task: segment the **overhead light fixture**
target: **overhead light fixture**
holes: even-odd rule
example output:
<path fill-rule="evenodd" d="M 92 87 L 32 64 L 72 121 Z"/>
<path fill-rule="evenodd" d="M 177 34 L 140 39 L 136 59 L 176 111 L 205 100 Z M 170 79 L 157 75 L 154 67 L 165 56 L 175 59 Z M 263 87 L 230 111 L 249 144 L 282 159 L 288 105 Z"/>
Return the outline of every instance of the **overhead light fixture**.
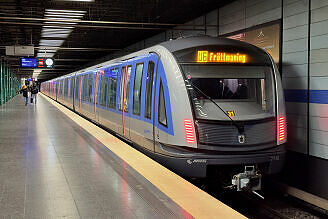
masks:
<path fill-rule="evenodd" d="M 57 50 L 53 50 L 51 49 L 52 50 L 43 49 L 39 49 L 38 52 L 52 53 L 55 53 L 56 51 Z"/>
<path fill-rule="evenodd" d="M 58 34 L 66 34 L 66 33 L 68 34 L 72 32 L 72 30 L 70 29 L 45 29 L 43 28 L 41 32 L 41 33 L 46 34 L 53 34 L 51 33 Z"/>
<path fill-rule="evenodd" d="M 85 15 L 83 14 L 78 14 L 62 13 L 55 13 L 49 12 L 45 14 L 45 17 L 50 18 L 48 19 L 53 18 L 51 17 L 58 18 L 60 16 L 62 18 L 81 18 L 81 17 Z"/>
<path fill-rule="evenodd" d="M 80 10 L 72 10 L 50 9 L 45 9 L 44 18 L 48 21 L 43 21 L 44 25 L 41 31 L 41 38 L 39 42 L 40 48 L 37 53 L 37 57 L 49 57 L 49 58 L 53 57 L 64 42 L 73 30 L 75 28 L 72 26 L 65 26 L 68 25 L 74 25 L 78 24 L 75 21 L 80 21 L 84 17 L 87 12 Z M 81 2 L 94 2 L 94 0 L 74 0 Z M 36 76 L 42 72 L 34 72 L 33 76 Z M 54 0 L 57 1 L 67 1 L 65 0 Z M 57 39 L 50 39 L 55 38 Z M 49 49 L 46 48 L 49 47 Z"/>
<path fill-rule="evenodd" d="M 45 12 L 52 12 L 67 13 L 71 13 L 75 14 L 73 13 L 79 13 L 84 14 L 87 12 L 85 11 L 72 10 L 68 10 L 54 9 L 45 9 Z"/>
<path fill-rule="evenodd" d="M 41 34 L 41 37 L 46 38 L 67 38 L 69 34 L 70 33 L 65 33 L 67 34 Z"/>
<path fill-rule="evenodd" d="M 61 29 L 59 28 L 66 29 L 72 29 L 75 27 L 67 26 L 55 26 L 57 25 L 51 26 L 47 25 L 42 27 L 47 28 L 54 28 L 58 29 L 56 28 Z"/>
<path fill-rule="evenodd" d="M 52 57 L 56 54 L 54 53 L 47 53 L 49 52 L 45 53 L 40 53 L 39 51 L 37 54 L 37 57 Z"/>
<path fill-rule="evenodd" d="M 42 72 L 42 69 L 34 69 L 33 72 L 33 74 L 36 74 Z"/>
<path fill-rule="evenodd" d="M 96 0 L 54 0 L 57 1 L 66 1 L 79 2 L 93 2 Z"/>

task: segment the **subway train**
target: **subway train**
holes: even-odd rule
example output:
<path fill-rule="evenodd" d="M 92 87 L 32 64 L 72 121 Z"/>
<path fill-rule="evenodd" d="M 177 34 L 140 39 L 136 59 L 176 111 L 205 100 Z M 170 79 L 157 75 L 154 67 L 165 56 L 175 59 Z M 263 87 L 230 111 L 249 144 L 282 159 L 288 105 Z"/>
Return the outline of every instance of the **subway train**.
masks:
<path fill-rule="evenodd" d="M 225 38 L 203 37 L 190 37 L 167 41 L 149 48 L 47 81 L 41 84 L 41 92 L 97 124 L 117 134 L 139 150 L 178 174 L 189 178 L 207 178 L 212 177 L 225 178 L 224 182 L 237 190 L 248 190 L 252 191 L 261 189 L 261 180 L 263 176 L 279 173 L 283 166 L 285 157 L 285 144 L 287 137 L 285 106 L 280 74 L 271 56 L 263 50 L 247 43 Z"/>

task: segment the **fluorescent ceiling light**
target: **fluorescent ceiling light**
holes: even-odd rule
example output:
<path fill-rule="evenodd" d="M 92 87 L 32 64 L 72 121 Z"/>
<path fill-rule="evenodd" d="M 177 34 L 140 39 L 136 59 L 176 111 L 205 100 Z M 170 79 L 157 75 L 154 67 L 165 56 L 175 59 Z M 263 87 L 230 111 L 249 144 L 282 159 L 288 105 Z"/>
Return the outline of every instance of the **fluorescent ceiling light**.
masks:
<path fill-rule="evenodd" d="M 45 17 L 50 18 L 54 17 L 57 18 L 80 18 L 84 16 L 84 14 L 73 14 L 73 15 L 69 13 L 53 13 L 49 14 L 47 13 L 46 12 Z"/>
<path fill-rule="evenodd" d="M 48 43 L 55 44 L 62 43 L 65 41 L 63 40 L 48 40 L 42 39 L 41 38 L 40 43 Z"/>
<path fill-rule="evenodd" d="M 48 24 L 61 24 L 74 25 L 78 23 L 68 22 L 54 21 L 46 21 L 43 23 Z"/>
<path fill-rule="evenodd" d="M 69 34 L 70 33 L 60 34 L 46 34 L 48 33 L 44 34 L 42 32 L 41 37 L 44 38 L 67 38 Z"/>
<path fill-rule="evenodd" d="M 37 53 L 37 57 L 52 57 L 56 54 L 53 53 Z"/>
<path fill-rule="evenodd" d="M 73 31 L 70 29 L 49 29 L 43 28 L 41 32 L 44 33 L 48 33 L 46 34 L 51 33 L 69 33 Z"/>
<path fill-rule="evenodd" d="M 66 10 L 53 9 L 45 9 L 44 17 L 48 19 L 48 21 L 45 21 L 41 31 L 41 39 L 39 42 L 40 49 L 38 50 L 37 57 L 53 57 L 57 51 L 64 42 L 66 38 L 70 35 L 74 27 L 70 26 L 58 26 L 55 24 L 73 25 L 78 24 L 73 21 L 80 21 L 83 16 L 88 12 L 84 11 Z M 48 39 L 44 38 L 62 38 L 62 40 Z M 51 49 L 47 50 L 46 46 L 47 47 L 51 47 Z M 60 20 L 68 20 L 66 22 Z"/>
<path fill-rule="evenodd" d="M 79 2 L 93 2 L 96 0 L 54 0 L 57 1 L 66 1 Z"/>
<path fill-rule="evenodd" d="M 80 13 L 84 14 L 87 12 L 85 11 L 70 10 L 67 10 L 53 9 L 46 9 L 45 12 L 57 12 L 70 13 L 74 13 L 72 14 L 76 13 Z"/>
<path fill-rule="evenodd" d="M 42 27 L 47 28 L 53 28 L 51 27 L 58 29 L 59 28 L 68 29 L 72 29 L 75 27 L 67 26 L 54 26 L 56 25 L 52 26 L 47 25 Z"/>
<path fill-rule="evenodd" d="M 82 20 L 80 18 L 76 19 L 78 18 L 73 18 L 67 19 L 60 17 L 51 17 L 47 18 L 47 19 L 55 21 L 58 20 L 70 20 L 68 21 L 73 20 L 73 21 L 76 20 Z"/>
<path fill-rule="evenodd" d="M 44 49 L 39 49 L 38 52 L 42 53 L 41 52 L 50 53 L 54 53 L 58 50 L 54 50 L 48 49 L 50 50 Z"/>

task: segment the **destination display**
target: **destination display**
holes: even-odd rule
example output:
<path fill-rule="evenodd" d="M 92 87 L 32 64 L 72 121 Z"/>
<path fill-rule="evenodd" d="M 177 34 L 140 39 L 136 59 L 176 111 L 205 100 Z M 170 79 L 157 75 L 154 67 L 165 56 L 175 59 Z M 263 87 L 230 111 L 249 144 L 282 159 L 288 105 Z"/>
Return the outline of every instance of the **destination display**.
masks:
<path fill-rule="evenodd" d="M 54 64 L 54 60 L 51 58 L 40 57 L 34 58 L 27 58 L 23 57 L 21 58 L 20 59 L 20 67 L 23 68 L 53 68 Z"/>
<path fill-rule="evenodd" d="M 25 68 L 36 68 L 37 66 L 37 62 L 36 58 L 21 58 L 20 61 L 21 64 L 20 67 Z"/>
<path fill-rule="evenodd" d="M 246 63 L 247 55 L 245 54 L 235 53 L 217 52 L 213 52 L 205 50 L 200 50 L 202 51 L 197 51 L 197 58 L 196 62 L 203 63 L 215 62 L 220 63 Z"/>

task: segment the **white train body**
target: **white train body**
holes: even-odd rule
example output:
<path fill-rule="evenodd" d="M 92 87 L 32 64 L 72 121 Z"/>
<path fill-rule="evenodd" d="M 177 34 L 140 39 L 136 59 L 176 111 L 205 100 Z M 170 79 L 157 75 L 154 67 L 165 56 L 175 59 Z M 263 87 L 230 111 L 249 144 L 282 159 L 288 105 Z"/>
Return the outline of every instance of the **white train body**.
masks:
<path fill-rule="evenodd" d="M 274 174 L 280 171 L 284 162 L 285 150 L 283 145 L 286 141 L 286 119 L 283 92 L 279 72 L 270 55 L 252 45 L 232 40 L 207 37 L 192 37 L 167 42 L 103 63 L 42 83 L 41 91 L 69 108 L 126 139 L 139 149 L 169 168 L 185 176 L 192 177 L 207 177 L 213 169 L 220 170 L 224 167 L 242 168 L 246 165 L 256 165 L 264 174 Z"/>

